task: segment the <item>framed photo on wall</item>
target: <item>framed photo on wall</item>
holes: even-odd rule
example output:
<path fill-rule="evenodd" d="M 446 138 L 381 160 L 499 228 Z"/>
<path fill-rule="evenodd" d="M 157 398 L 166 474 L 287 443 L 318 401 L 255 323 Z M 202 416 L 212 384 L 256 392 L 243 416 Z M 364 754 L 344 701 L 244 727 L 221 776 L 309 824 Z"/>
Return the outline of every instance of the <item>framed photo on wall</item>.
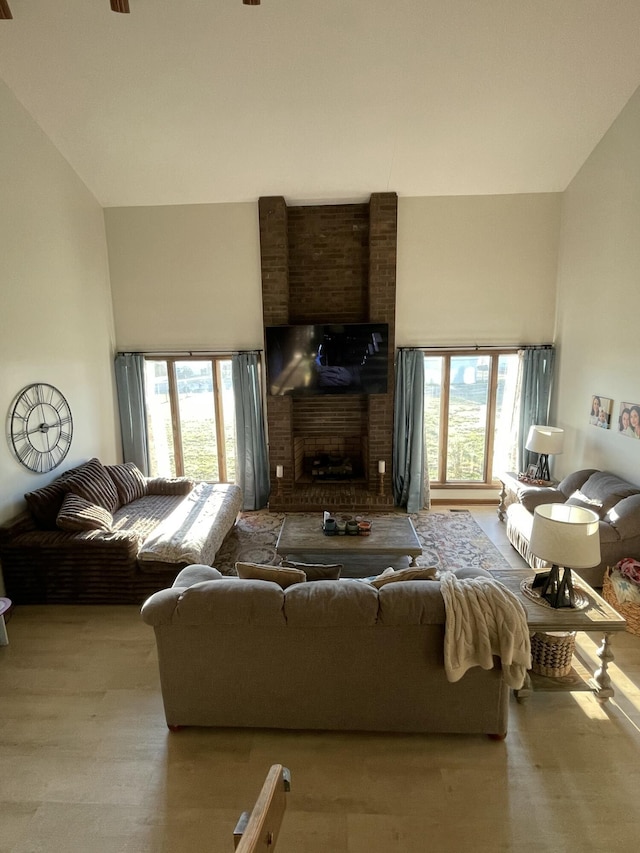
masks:
<path fill-rule="evenodd" d="M 624 436 L 632 438 L 640 439 L 640 403 L 621 402 L 620 404 L 618 422 L 618 433 Z"/>
<path fill-rule="evenodd" d="M 599 395 L 593 395 L 592 397 L 590 414 L 589 419 L 590 424 L 600 428 L 609 429 L 611 425 L 611 416 L 613 403 L 612 399 L 603 397 Z"/>

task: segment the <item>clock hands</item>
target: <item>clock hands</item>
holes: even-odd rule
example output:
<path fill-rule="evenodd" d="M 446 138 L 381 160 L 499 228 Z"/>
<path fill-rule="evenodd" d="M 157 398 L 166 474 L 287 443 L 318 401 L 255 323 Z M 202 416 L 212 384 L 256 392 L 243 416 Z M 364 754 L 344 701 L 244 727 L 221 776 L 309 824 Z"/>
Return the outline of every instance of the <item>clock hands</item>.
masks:
<path fill-rule="evenodd" d="M 55 426 L 54 424 L 50 425 L 46 424 L 47 423 L 43 423 L 38 426 L 30 430 L 28 430 L 26 434 L 29 435 L 38 432 L 46 434 L 47 432 Z"/>

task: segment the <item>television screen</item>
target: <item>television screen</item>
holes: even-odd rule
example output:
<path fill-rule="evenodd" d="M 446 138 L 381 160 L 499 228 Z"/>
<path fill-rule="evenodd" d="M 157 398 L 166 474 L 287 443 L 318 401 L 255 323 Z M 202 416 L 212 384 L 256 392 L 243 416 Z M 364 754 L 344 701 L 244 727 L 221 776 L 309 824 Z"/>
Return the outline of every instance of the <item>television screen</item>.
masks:
<path fill-rule="evenodd" d="M 361 323 L 357 324 L 332 324 L 269 326 L 265 331 L 268 388 L 270 395 L 376 394 L 387 392 L 388 348 L 388 323 Z"/>

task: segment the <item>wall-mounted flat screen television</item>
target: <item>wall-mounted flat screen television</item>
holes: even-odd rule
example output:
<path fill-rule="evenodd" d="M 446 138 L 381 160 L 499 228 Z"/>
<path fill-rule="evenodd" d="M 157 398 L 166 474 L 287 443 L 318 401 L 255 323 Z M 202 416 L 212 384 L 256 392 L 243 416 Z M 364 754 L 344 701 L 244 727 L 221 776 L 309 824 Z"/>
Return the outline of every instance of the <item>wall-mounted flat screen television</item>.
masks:
<path fill-rule="evenodd" d="M 388 352 L 389 330 L 386 323 L 360 323 L 356 324 L 328 324 L 267 326 L 265 333 L 268 390 L 271 395 L 379 394 L 387 392 Z"/>

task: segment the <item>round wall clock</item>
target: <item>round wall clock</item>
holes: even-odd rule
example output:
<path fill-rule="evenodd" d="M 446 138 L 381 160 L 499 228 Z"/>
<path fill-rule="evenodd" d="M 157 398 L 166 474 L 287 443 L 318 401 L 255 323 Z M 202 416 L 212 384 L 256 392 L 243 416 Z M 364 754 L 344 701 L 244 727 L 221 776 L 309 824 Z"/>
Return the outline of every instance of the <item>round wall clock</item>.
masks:
<path fill-rule="evenodd" d="M 39 473 L 47 472 L 58 466 L 66 456 L 71 444 L 73 429 L 72 415 L 67 401 L 60 391 L 50 384 L 42 383 L 34 383 L 24 388 L 15 399 L 9 415 L 9 439 L 10 445 L 18 461 L 29 470 Z"/>

